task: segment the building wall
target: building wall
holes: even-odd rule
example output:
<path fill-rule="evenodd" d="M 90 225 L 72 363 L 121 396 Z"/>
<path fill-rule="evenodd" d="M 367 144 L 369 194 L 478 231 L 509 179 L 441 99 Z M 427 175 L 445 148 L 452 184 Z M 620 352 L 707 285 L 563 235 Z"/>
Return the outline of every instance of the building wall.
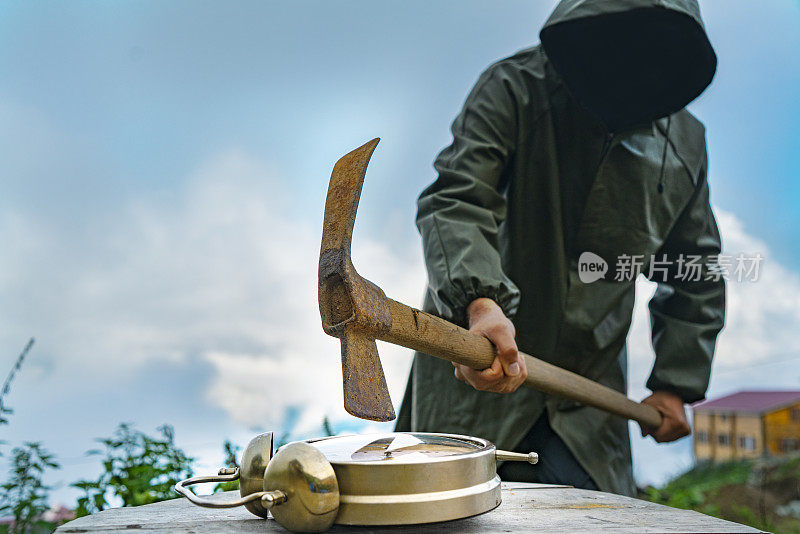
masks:
<path fill-rule="evenodd" d="M 796 450 L 800 450 L 800 401 L 798 403 L 765 415 L 765 432 L 768 448 L 769 455 L 782 455 Z"/>
<path fill-rule="evenodd" d="M 711 414 L 704 412 L 694 412 L 693 421 L 693 432 L 694 438 L 693 442 L 695 458 L 698 460 L 712 460 L 714 455 L 713 443 L 709 441 L 709 437 L 713 435 L 713 418 Z"/>
<path fill-rule="evenodd" d="M 714 460 L 723 462 L 734 459 L 734 449 L 733 445 L 736 440 L 730 439 L 727 445 L 720 439 L 726 436 L 730 438 L 735 434 L 735 418 L 731 413 L 714 413 L 715 437 L 713 439 L 716 454 Z"/>
<path fill-rule="evenodd" d="M 764 451 L 764 441 L 762 417 L 757 415 L 736 414 L 736 423 L 735 458 L 754 458 L 762 455 Z"/>
<path fill-rule="evenodd" d="M 736 459 L 756 457 L 762 455 L 764 448 L 764 443 L 761 416 L 749 414 L 738 414 L 730 412 L 719 412 L 697 411 L 694 415 L 694 450 L 697 460 L 711 460 L 717 462 L 722 462 Z"/>

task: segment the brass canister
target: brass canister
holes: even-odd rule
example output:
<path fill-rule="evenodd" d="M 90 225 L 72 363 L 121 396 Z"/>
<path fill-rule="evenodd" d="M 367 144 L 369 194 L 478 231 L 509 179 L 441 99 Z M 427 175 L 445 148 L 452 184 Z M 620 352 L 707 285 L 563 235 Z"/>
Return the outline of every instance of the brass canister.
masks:
<path fill-rule="evenodd" d="M 332 465 L 339 483 L 340 505 L 335 523 L 350 525 L 394 525 L 438 522 L 471 516 L 492 510 L 501 503 L 500 480 L 496 473 L 496 447 L 485 439 L 456 435 L 424 433 L 390 433 L 382 435 L 356 435 L 308 440 L 307 442 L 321 451 Z"/>
<path fill-rule="evenodd" d="M 480 438 L 449 434 L 399 433 L 340 436 L 289 443 L 272 454 L 272 434 L 263 434 L 253 439 L 244 451 L 241 468 L 223 468 L 218 475 L 195 477 L 176 483 L 175 490 L 198 506 L 217 508 L 245 506 L 254 514 L 264 517 L 270 514 L 283 526 L 293 532 L 323 532 L 335 524 L 374 526 L 430 523 L 468 517 L 492 510 L 501 503 L 500 480 L 496 473 L 496 461 L 525 461 L 536 464 L 537 453 L 522 454 L 497 450 L 491 442 Z M 194 484 L 238 480 L 240 484 L 240 499 L 220 500 L 194 494 L 188 487 Z"/>

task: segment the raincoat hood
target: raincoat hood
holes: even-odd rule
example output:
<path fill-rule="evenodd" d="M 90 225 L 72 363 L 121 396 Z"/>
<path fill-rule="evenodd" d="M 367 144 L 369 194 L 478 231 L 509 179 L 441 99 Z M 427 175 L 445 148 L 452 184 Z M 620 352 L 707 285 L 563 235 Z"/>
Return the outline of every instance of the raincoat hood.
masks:
<path fill-rule="evenodd" d="M 610 130 L 614 131 L 667 116 L 683 108 L 700 95 L 711 82 L 716 69 L 717 58 L 705 32 L 697 0 L 561 0 L 540 32 L 541 42 L 547 56 L 575 98 L 602 120 Z"/>

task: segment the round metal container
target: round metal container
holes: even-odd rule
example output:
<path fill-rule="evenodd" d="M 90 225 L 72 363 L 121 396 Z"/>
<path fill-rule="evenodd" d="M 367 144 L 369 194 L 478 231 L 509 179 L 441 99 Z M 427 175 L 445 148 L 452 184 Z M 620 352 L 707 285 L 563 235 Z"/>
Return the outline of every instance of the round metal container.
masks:
<path fill-rule="evenodd" d="M 497 507 L 501 503 L 500 480 L 496 473 L 496 447 L 485 439 L 458 435 L 426 433 L 387 433 L 383 434 L 340 436 L 305 441 L 323 453 L 335 471 L 340 493 L 340 508 L 334 523 L 350 525 L 393 525 L 426 523 L 451 520 L 484 513 Z"/>

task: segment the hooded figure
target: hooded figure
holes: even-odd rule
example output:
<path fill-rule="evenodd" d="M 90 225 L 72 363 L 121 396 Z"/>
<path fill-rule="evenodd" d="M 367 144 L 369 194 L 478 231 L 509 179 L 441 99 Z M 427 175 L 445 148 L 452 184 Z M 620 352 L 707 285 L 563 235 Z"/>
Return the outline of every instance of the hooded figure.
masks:
<path fill-rule="evenodd" d="M 720 236 L 710 207 L 704 126 L 684 108 L 710 84 L 717 59 L 705 33 L 696 0 L 562 0 L 540 32 L 541 44 L 495 63 L 482 74 L 452 126 L 453 141 L 434 161 L 439 177 L 419 197 L 417 219 L 429 276 L 424 310 L 466 326 L 465 308 L 477 297 L 492 298 L 514 322 L 518 349 L 625 393 L 627 360 L 626 343 L 634 302 L 635 267 L 659 285 L 650 305 L 655 362 L 646 386 L 652 390 L 671 392 L 688 404 L 704 398 L 717 336 L 724 323 L 724 281 L 707 270 L 687 276 L 686 263 L 712 265 L 720 251 Z M 599 410 L 523 387 L 510 394 L 480 392 L 454 378 L 452 364 L 416 353 L 397 426 L 398 430 L 445 432 L 482 436 L 504 448 L 517 449 L 535 426 L 544 420 L 600 490 L 634 495 L 628 421 Z M 608 270 L 600 279 L 581 281 L 580 255 L 589 252 L 606 262 Z"/>

